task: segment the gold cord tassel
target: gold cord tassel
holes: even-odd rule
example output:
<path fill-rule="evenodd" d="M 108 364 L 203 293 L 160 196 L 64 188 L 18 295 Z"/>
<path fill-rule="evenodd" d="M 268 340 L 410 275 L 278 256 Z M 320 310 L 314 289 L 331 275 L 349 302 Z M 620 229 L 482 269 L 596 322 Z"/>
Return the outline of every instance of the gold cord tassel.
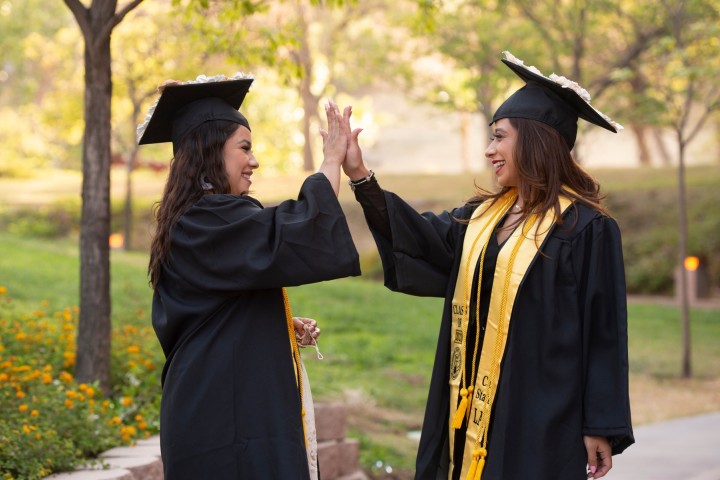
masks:
<path fill-rule="evenodd" d="M 473 459 L 467 475 L 466 480 L 480 480 L 485 463 L 485 459 L 487 452 L 485 448 L 481 448 L 473 450 L 472 455 Z"/>
<path fill-rule="evenodd" d="M 468 403 L 468 389 L 462 388 L 460 391 L 461 400 L 456 411 L 452 421 L 451 426 L 453 429 L 457 429 L 461 428 L 465 415 Z"/>
<path fill-rule="evenodd" d="M 471 404 L 473 396 L 474 387 L 471 385 L 467 387 L 468 393 L 468 408 L 466 408 L 466 412 L 465 417 L 469 422 L 470 413 L 472 409 Z"/>

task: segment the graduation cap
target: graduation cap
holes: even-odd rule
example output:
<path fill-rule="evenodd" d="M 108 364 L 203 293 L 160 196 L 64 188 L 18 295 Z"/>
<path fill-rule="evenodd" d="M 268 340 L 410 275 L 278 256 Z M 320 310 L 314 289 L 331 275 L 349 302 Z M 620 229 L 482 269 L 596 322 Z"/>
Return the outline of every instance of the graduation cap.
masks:
<path fill-rule="evenodd" d="M 143 123 L 137 127 L 138 145 L 146 144 L 172 142 L 174 146 L 189 132 L 203 123 L 215 120 L 225 120 L 238 123 L 250 129 L 247 119 L 238 111 L 254 79 L 248 75 L 240 73 L 228 78 L 223 75 L 208 77 L 202 75 L 193 81 L 166 84 L 157 102 L 151 108 Z"/>
<path fill-rule="evenodd" d="M 535 66 L 528 66 L 505 50 L 503 62 L 527 84 L 511 95 L 495 112 L 491 124 L 502 118 L 522 118 L 540 121 L 556 129 L 564 138 L 570 149 L 575 145 L 578 117 L 615 133 L 624 128 L 590 105 L 590 96 L 587 91 L 575 82 L 564 77 L 553 74 L 546 78 Z"/>

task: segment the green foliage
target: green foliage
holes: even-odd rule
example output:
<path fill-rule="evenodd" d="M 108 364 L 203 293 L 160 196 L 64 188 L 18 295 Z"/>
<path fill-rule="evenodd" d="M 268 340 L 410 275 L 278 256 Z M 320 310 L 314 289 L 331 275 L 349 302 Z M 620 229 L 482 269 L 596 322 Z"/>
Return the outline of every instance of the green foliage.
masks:
<path fill-rule="evenodd" d="M 674 274 L 678 261 L 678 224 L 677 193 L 675 187 L 658 187 L 639 192 L 632 190 L 614 192 L 609 196 L 608 203 L 612 213 L 618 220 L 622 231 L 628 290 L 633 293 L 673 295 L 674 291 Z M 700 256 L 702 268 L 707 272 L 711 285 L 720 286 L 720 258 L 717 254 L 720 249 L 720 215 L 713 212 L 720 199 L 720 193 L 716 186 L 697 186 L 690 189 L 688 195 L 688 205 L 689 238 L 688 255 Z"/>
<path fill-rule="evenodd" d="M 89 385 L 76 382 L 71 372 L 75 361 L 75 332 L 77 328 L 77 308 L 66 308 L 60 311 L 49 312 L 44 302 L 39 309 L 25 313 L 15 307 L 6 287 L 0 285 L 0 428 L 0 471 L 17 479 L 38 479 L 55 472 L 74 468 L 105 450 L 157 432 L 157 408 L 143 409 L 138 403 L 138 397 L 126 396 L 104 397 L 97 384 Z M 128 349 L 122 354 L 125 362 L 138 362 L 132 356 L 138 356 L 140 352 Z M 144 388 L 144 393 L 157 398 L 159 394 L 158 388 Z M 123 332 L 114 336 L 121 341 L 127 339 Z M 151 378 L 147 371 L 141 371 L 141 378 Z M 145 415 L 150 415 L 152 422 L 145 421 Z M 134 342 L 136 332 L 129 332 Z"/>
<path fill-rule="evenodd" d="M 75 201 L 63 201 L 55 204 L 43 206 L 27 206 L 12 208 L 8 207 L 0 208 L 0 227 L 15 235 L 40 238 L 57 238 L 66 237 L 78 231 L 80 219 L 80 204 Z"/>

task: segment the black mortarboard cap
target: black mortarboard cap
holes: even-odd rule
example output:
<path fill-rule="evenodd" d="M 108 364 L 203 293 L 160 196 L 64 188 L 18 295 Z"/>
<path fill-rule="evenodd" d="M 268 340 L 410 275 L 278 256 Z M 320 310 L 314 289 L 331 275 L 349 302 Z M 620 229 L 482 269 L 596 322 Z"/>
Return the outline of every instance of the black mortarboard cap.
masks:
<path fill-rule="evenodd" d="M 590 105 L 590 94 L 575 82 L 563 77 L 553 74 L 548 77 L 544 76 L 537 68 L 525 66 L 523 62 L 508 52 L 503 52 L 505 57 L 502 61 L 527 84 L 511 95 L 495 112 L 491 124 L 502 118 L 522 118 L 540 121 L 556 129 L 565 140 L 569 148 L 573 148 L 576 139 L 578 118 L 582 118 L 594 124 L 616 133 L 623 128 Z"/>
<path fill-rule="evenodd" d="M 225 120 L 241 124 L 250 129 L 248 120 L 238 111 L 253 81 L 252 77 L 240 73 L 232 77 L 219 76 L 211 77 L 200 76 L 194 81 L 166 85 L 157 102 L 150 110 L 143 124 L 138 127 L 138 144 L 146 144 L 172 142 L 174 146 L 189 132 L 203 123 L 215 120 Z"/>

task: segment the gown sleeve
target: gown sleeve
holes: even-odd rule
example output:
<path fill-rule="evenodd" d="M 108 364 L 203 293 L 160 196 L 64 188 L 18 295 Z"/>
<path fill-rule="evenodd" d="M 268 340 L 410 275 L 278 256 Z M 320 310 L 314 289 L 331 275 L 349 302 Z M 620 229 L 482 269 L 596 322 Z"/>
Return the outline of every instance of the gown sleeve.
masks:
<path fill-rule="evenodd" d="M 372 181 L 355 188 L 355 196 L 363 209 L 364 214 L 377 245 L 383 266 L 385 286 L 391 290 L 419 296 L 445 297 L 447 291 L 448 283 L 452 280 L 451 276 L 455 255 L 455 246 L 462 226 L 456 219 L 465 213 L 462 208 L 435 214 L 430 212 L 420 213 L 395 194 L 382 190 L 376 181 Z"/>
<path fill-rule="evenodd" d="M 583 361 L 584 383 L 583 406 L 583 434 L 609 437 L 614 455 L 620 453 L 634 442 L 631 423 L 628 384 L 629 365 L 628 358 L 626 290 L 620 231 L 615 221 L 607 217 L 597 217 L 583 234 L 576 238 L 573 247 L 574 261 L 579 289 L 581 314 L 583 321 Z"/>
<path fill-rule="evenodd" d="M 359 257 L 343 212 L 327 178 L 320 173 L 309 176 L 302 186 L 297 200 L 287 200 L 274 207 L 263 208 L 251 198 L 228 195 L 207 195 L 181 217 L 173 231 L 171 253 L 165 272 L 199 289 L 220 292 L 283 287 L 300 285 L 360 274 Z"/>

